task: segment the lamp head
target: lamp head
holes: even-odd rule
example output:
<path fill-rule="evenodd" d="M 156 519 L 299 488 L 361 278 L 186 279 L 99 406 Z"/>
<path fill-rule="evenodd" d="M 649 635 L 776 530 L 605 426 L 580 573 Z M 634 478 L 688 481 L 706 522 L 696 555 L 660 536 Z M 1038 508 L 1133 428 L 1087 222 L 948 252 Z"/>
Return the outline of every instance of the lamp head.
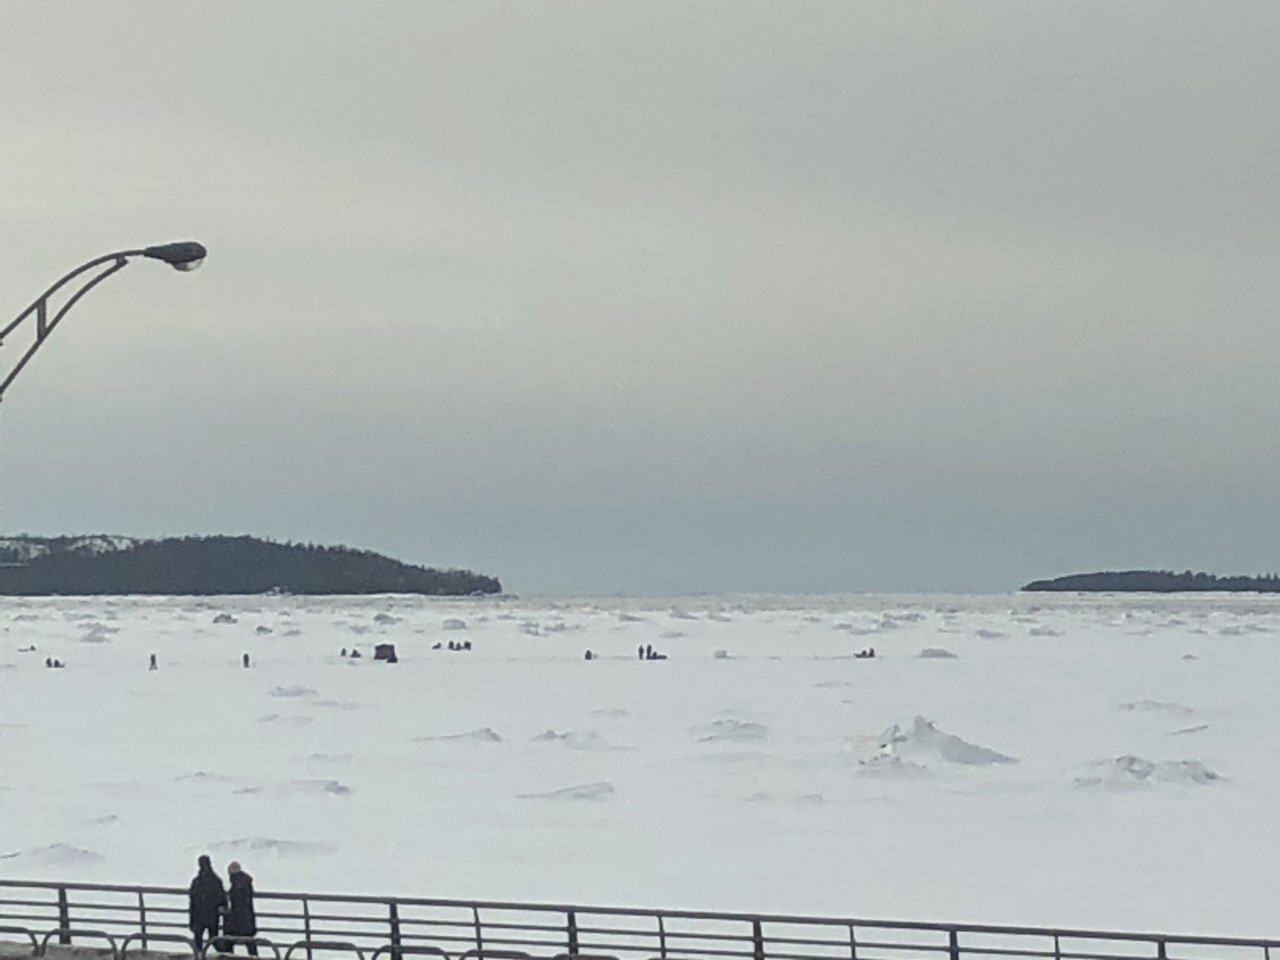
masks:
<path fill-rule="evenodd" d="M 185 241 L 147 247 L 142 254 L 149 258 L 160 260 L 167 263 L 178 270 L 186 272 L 197 269 L 203 262 L 207 254 L 206 248 L 200 243 L 193 241 Z"/>

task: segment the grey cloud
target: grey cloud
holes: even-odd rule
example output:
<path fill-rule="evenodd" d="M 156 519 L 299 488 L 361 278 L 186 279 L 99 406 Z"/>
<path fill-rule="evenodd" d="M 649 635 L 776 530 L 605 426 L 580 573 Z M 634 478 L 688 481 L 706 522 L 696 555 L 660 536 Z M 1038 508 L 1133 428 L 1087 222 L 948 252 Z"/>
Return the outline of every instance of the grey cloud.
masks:
<path fill-rule="evenodd" d="M 1277 404 L 1275 123 L 1277 9 L 1266 3 L 901 4 L 623 3 L 323 5 L 282 1 L 189 8 L 155 1 L 114 8 L 67 3 L 9 4 L 3 12 L 4 149 L 2 286 L 14 311 L 77 258 L 132 242 L 199 236 L 213 251 L 205 272 L 185 278 L 137 265 L 86 300 L 5 401 L 0 459 L 5 527 L 138 533 L 225 529 L 354 542 L 424 561 L 477 565 L 520 590 L 997 589 L 1061 569 L 1134 563 L 1250 570 L 1274 567 L 1271 499 L 1280 468 L 1264 427 Z"/>

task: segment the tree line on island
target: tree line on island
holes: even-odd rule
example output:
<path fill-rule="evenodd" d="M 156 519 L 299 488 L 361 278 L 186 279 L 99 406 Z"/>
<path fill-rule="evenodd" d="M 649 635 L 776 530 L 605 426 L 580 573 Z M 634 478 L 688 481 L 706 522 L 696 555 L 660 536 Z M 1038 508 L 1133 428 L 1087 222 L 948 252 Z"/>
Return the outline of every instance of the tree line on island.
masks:
<path fill-rule="evenodd" d="M 248 536 L 192 536 L 149 540 L 109 537 L 13 537 L 0 541 L 0 595 L 19 596 L 75 595 L 209 595 L 277 592 L 320 595 L 394 593 L 458 596 L 501 593 L 501 583 L 495 578 L 465 570 L 432 568 L 408 564 L 373 552 L 348 547 L 276 542 Z"/>
<path fill-rule="evenodd" d="M 1274 573 L 1258 576 L 1223 576 L 1187 570 L 1182 572 L 1146 570 L 1127 570 L 1076 574 L 1049 579 L 1032 581 L 1020 589 L 1030 592 L 1147 592 L 1162 593 L 1185 592 L 1254 592 L 1263 593 L 1280 592 L 1280 575 Z"/>

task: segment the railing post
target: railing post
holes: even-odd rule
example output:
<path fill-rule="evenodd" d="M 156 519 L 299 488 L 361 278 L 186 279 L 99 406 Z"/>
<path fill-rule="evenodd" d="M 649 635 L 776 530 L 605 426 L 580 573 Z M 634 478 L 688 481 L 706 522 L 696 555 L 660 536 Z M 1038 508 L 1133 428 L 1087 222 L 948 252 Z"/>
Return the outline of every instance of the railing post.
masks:
<path fill-rule="evenodd" d="M 666 960 L 667 956 L 667 949 L 664 920 L 662 914 L 658 913 L 656 916 L 658 927 L 660 947 L 660 954 L 661 960 Z M 1270 960 L 1269 956 L 1266 960 Z"/>
<path fill-rule="evenodd" d="M 958 931 L 952 928 L 949 932 L 949 950 L 950 960 L 960 960 L 960 949 L 958 939 Z"/>
<path fill-rule="evenodd" d="M 576 915 L 574 911 L 570 910 L 567 914 L 568 953 L 572 956 L 576 956 L 579 952 L 578 937 L 578 931 L 576 921 Z"/>
<path fill-rule="evenodd" d="M 483 941 L 482 926 L 478 907 L 473 907 L 473 920 L 476 948 L 483 959 Z"/>
<path fill-rule="evenodd" d="M 313 960 L 313 952 L 310 944 L 313 938 L 312 935 L 311 920 L 309 908 L 309 900 L 304 896 L 302 900 L 304 925 L 304 937 L 308 944 L 306 950 L 307 960 Z"/>
<path fill-rule="evenodd" d="M 1157 941 L 1157 956 L 1158 960 L 1167 960 L 1166 942 L 1162 939 Z"/>
<path fill-rule="evenodd" d="M 850 954 L 851 960 L 858 960 L 857 943 L 855 927 L 851 924 L 849 927 L 849 932 Z"/>
<path fill-rule="evenodd" d="M 1056 933 L 1053 938 L 1054 948 L 1054 960 L 1061 960 L 1060 936 Z"/>
<path fill-rule="evenodd" d="M 389 905 L 390 941 L 392 948 L 392 960 L 400 960 L 401 935 L 397 901 L 392 900 Z"/>
<path fill-rule="evenodd" d="M 59 927 L 65 930 L 70 927 L 69 906 L 66 888 L 59 885 L 57 894 L 58 904 Z M 71 945 L 71 938 L 69 933 L 60 933 L 59 940 L 60 945 Z"/>
<path fill-rule="evenodd" d="M 139 929 L 142 948 L 144 952 L 147 950 L 147 921 L 145 901 L 143 892 L 140 888 L 137 895 L 139 914 Z"/>
<path fill-rule="evenodd" d="M 761 921 L 758 919 L 753 919 L 753 960 L 765 960 L 765 952 L 764 939 Z"/>

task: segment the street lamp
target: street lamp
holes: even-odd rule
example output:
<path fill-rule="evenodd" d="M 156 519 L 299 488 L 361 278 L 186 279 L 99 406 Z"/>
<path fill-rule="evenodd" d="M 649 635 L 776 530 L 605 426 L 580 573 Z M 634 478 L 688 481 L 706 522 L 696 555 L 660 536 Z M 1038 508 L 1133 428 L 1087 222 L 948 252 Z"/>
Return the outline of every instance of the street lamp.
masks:
<path fill-rule="evenodd" d="M 70 309 L 90 290 L 108 277 L 122 269 L 134 258 L 140 257 L 162 261 L 181 271 L 187 272 L 198 268 L 208 253 L 202 244 L 192 241 L 184 241 L 110 253 L 90 260 L 66 274 L 47 290 L 14 320 L 0 330 L 0 347 L 10 334 L 31 317 L 35 317 L 35 340 L 0 383 L 0 398 Z M 79 277 L 80 284 L 55 313 L 49 317 L 49 298 L 61 291 Z M 83 275 L 91 273 L 98 268 L 103 268 L 86 279 Z"/>

